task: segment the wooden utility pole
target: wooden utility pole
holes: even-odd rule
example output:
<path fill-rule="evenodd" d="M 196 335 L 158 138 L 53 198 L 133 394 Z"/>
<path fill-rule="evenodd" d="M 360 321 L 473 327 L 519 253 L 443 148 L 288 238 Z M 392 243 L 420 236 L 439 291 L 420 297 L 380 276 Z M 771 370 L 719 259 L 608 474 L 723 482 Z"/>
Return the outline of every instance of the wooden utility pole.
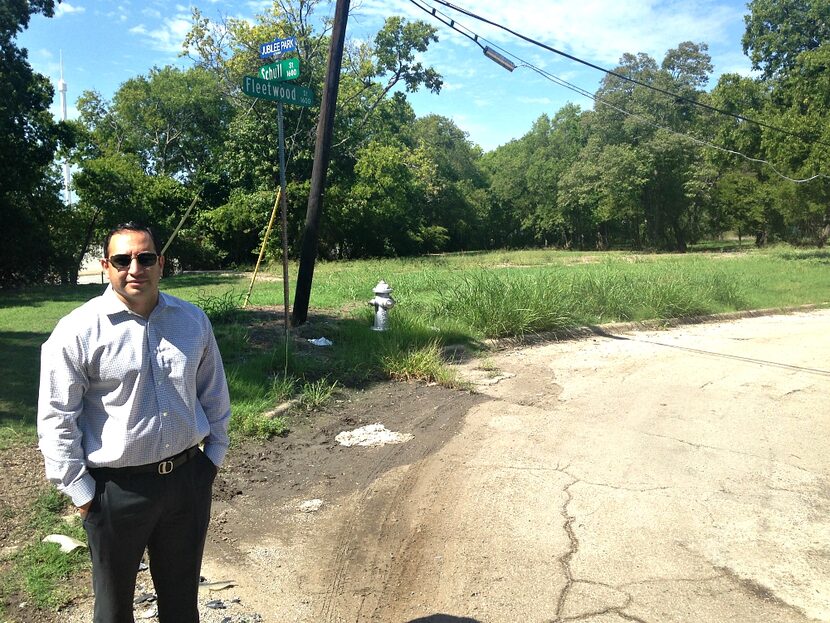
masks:
<path fill-rule="evenodd" d="M 307 319 L 309 302 L 318 242 L 318 228 L 323 206 L 323 194 L 329 161 L 334 119 L 350 0 L 337 0 L 332 31 L 326 79 L 323 91 L 317 131 L 315 151 L 306 219 L 303 234 L 297 281 L 292 316 L 294 326 L 304 323 Z"/>

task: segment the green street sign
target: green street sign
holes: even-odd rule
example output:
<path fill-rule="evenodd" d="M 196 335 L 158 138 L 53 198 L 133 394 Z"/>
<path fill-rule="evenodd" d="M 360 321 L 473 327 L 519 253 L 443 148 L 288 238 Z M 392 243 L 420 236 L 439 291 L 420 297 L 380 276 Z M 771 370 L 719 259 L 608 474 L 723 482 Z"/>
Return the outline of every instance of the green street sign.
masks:
<path fill-rule="evenodd" d="M 245 95 L 257 98 L 275 101 L 307 107 L 312 106 L 314 102 L 314 96 L 312 91 L 305 87 L 281 83 L 273 82 L 252 76 L 244 76 L 242 83 L 242 90 Z"/>
<path fill-rule="evenodd" d="M 259 77 L 265 80 L 274 81 L 294 80 L 300 76 L 300 62 L 299 58 L 287 59 L 260 67 L 259 72 Z"/>

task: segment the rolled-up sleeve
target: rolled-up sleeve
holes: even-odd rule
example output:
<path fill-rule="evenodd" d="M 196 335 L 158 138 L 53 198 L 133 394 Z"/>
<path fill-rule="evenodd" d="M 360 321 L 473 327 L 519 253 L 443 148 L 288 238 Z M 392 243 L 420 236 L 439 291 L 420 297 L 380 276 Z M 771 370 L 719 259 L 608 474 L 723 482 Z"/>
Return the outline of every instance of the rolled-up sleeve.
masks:
<path fill-rule="evenodd" d="M 89 383 L 84 367 L 83 347 L 78 339 L 61 339 L 61 324 L 41 348 L 41 364 L 37 419 L 38 445 L 44 457 L 46 477 L 61 491 L 70 497 L 76 506 L 81 506 L 93 498 L 95 490 L 95 482 L 87 470 L 79 420 L 83 409 L 83 399 Z"/>

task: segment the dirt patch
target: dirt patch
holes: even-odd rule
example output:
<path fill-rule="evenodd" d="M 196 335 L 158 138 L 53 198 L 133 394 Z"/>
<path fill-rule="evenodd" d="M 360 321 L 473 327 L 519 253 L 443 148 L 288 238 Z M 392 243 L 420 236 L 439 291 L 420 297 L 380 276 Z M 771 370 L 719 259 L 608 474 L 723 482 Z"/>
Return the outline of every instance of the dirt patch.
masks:
<path fill-rule="evenodd" d="M 29 518 L 25 512 L 40 494 L 48 488 L 44 475 L 42 456 L 35 445 L 22 443 L 0 450 L 0 470 L 2 470 L 2 484 L 0 488 L 0 561 L 5 560 L 8 554 L 21 545 L 26 536 L 30 533 Z"/>
<path fill-rule="evenodd" d="M 204 572 L 210 580 L 225 579 L 224 565 L 245 567 L 245 559 L 235 545 L 278 536 L 285 525 L 275 519 L 284 508 L 291 514 L 303 514 L 297 505 L 304 500 L 320 499 L 325 509 L 337 504 L 340 499 L 365 489 L 385 472 L 420 459 L 437 450 L 456 433 L 467 410 L 482 399 L 471 393 L 412 383 L 383 382 L 355 390 L 342 390 L 326 410 L 292 419 L 289 434 L 267 441 L 248 441 L 232 448 L 215 484 L 213 519 L 206 549 L 206 559 L 221 562 Z M 21 445 L 0 452 L 0 464 L 3 468 L 0 507 L 0 551 L 11 552 L 31 539 L 27 509 L 39 492 L 46 489 L 41 456 L 35 444 Z M 391 431 L 413 434 L 414 438 L 405 443 L 380 447 L 344 447 L 334 442 L 337 433 L 373 423 L 382 423 Z M 10 621 L 52 623 L 88 620 L 92 600 L 79 589 L 79 600 L 67 609 L 57 613 L 18 609 L 19 596 L 11 596 L 6 605 Z M 242 596 L 242 604 L 235 607 L 245 612 L 230 620 L 256 620 L 257 615 L 246 608 L 245 593 L 233 590 L 205 594 L 203 601 Z M 231 610 L 208 611 L 202 608 L 203 621 L 225 621 Z M 88 570 L 78 580 L 78 586 L 90 586 Z M 233 575 L 236 582 L 247 583 L 251 578 Z"/>
<path fill-rule="evenodd" d="M 281 505 L 313 490 L 323 490 L 330 499 L 356 491 L 372 482 L 383 471 L 407 464 L 440 448 L 458 429 L 467 410 L 482 399 L 471 393 L 412 383 L 395 383 L 383 382 L 362 389 L 342 392 L 327 410 L 291 420 L 291 431 L 285 436 L 262 442 L 253 441 L 232 449 L 214 486 L 214 499 L 219 502 L 232 502 L 260 507 Z M 335 436 L 343 431 L 374 423 L 383 423 L 389 431 L 414 434 L 414 442 L 371 448 L 346 448 L 335 442 Z M 229 526 L 224 532 L 238 532 Z"/>

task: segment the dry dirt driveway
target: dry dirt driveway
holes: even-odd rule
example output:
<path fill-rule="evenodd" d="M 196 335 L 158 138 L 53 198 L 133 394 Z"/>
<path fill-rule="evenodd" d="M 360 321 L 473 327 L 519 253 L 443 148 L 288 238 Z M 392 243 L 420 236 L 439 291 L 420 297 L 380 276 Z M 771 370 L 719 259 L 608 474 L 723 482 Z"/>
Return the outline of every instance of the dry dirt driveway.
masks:
<path fill-rule="evenodd" d="M 346 423 L 336 413 L 299 447 L 289 438 L 277 452 L 268 444 L 235 457 L 219 486 L 205 575 L 236 580 L 242 603 L 270 622 L 531 622 L 552 621 L 685 623 L 830 621 L 830 423 L 827 394 L 830 371 L 830 311 L 817 311 L 641 332 L 616 332 L 584 339 L 502 351 L 486 360 L 459 366 L 463 375 L 475 383 L 476 394 L 410 386 L 341 404 Z M 332 441 L 334 431 L 374 421 L 416 436 L 408 443 L 380 448 L 341 448 Z M 312 497 L 324 500 L 318 512 L 302 513 L 297 506 Z"/>

